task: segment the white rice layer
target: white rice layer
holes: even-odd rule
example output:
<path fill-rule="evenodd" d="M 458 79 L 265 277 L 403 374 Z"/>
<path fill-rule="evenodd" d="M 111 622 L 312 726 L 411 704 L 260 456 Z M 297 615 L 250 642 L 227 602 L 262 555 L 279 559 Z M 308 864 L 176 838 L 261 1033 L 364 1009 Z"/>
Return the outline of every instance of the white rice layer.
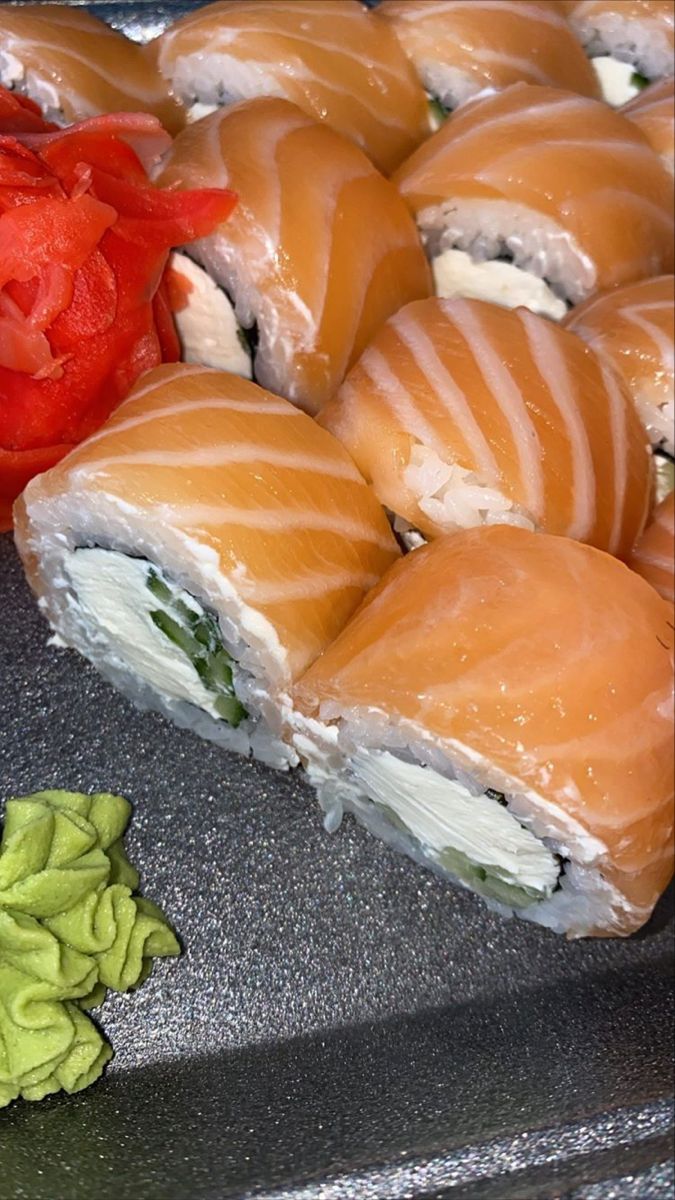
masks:
<path fill-rule="evenodd" d="M 447 251 L 463 251 L 466 258 L 450 258 L 452 295 L 472 295 L 511 307 L 521 304 L 557 319 L 567 311 L 567 304 L 579 303 L 594 291 L 597 275 L 595 265 L 571 236 L 554 221 L 523 206 L 500 200 L 455 200 L 421 210 L 417 217 L 421 235 L 432 264 Z M 444 270 L 441 263 L 435 273 Z"/>
<path fill-rule="evenodd" d="M 661 29 L 654 20 L 633 18 L 615 11 L 595 15 L 587 19 L 582 16 L 576 19 L 571 18 L 571 24 L 589 56 L 593 58 L 605 56 L 630 64 L 633 69 L 650 80 L 672 75 L 674 68 L 672 47 L 665 28 Z"/>
<path fill-rule="evenodd" d="M 7 50 L 0 49 L 0 83 L 9 90 L 14 90 L 34 101 L 41 109 L 45 120 L 60 125 L 67 124 L 56 88 L 47 80 L 41 77 L 32 69 L 26 70 L 22 62 Z"/>
<path fill-rule="evenodd" d="M 505 916 L 515 915 L 573 937 L 583 937 L 599 928 L 619 933 L 619 921 L 629 906 L 624 897 L 604 879 L 602 869 L 607 847 L 567 813 L 480 759 L 468 747 L 452 742 L 441 743 L 421 727 L 392 719 L 378 709 L 341 709 L 331 702 L 323 704 L 320 720 L 298 719 L 295 744 L 318 796 L 328 831 L 338 829 L 345 811 L 353 814 L 370 832 L 422 865 L 453 882 L 483 894 L 488 906 Z M 495 823 L 494 844 L 481 851 L 482 864 L 503 862 L 504 831 L 500 828 L 507 813 L 548 851 L 562 860 L 563 868 L 552 891 L 550 875 L 542 893 L 546 897 L 514 909 L 490 897 L 481 883 L 467 882 L 448 869 L 447 856 L 439 852 L 438 835 L 422 823 L 412 810 L 408 819 L 400 800 L 387 804 L 381 787 L 369 788 L 359 763 L 368 752 L 391 754 L 403 762 L 429 769 L 485 802 L 488 787 L 502 794 L 506 803 L 505 809 L 493 800 L 501 815 Z M 467 846 L 467 840 L 448 823 L 447 844 L 452 850 Z M 533 883 L 530 866 L 521 873 L 521 883 Z M 528 849 L 522 862 L 534 862 Z M 535 870 L 542 872 L 541 861 Z"/>
<path fill-rule="evenodd" d="M 219 106 L 241 100 L 252 99 L 262 95 L 283 98 L 286 93 L 277 80 L 266 68 L 264 64 L 250 60 L 243 62 L 235 56 L 218 51 L 209 52 L 201 51 L 194 54 L 181 56 L 168 68 L 160 52 L 159 67 L 163 74 L 170 79 L 172 90 L 184 103 Z"/>
<path fill-rule="evenodd" d="M 28 543 L 20 545 L 21 552 L 34 554 L 39 561 L 40 583 L 39 607 L 62 643 L 79 650 L 105 678 L 141 708 L 159 711 L 175 723 L 240 754 L 252 756 L 282 770 L 297 763 L 297 755 L 287 743 L 286 723 L 291 710 L 290 681 L 285 652 L 270 622 L 242 599 L 237 590 L 236 572 L 229 577 L 223 575 L 216 551 L 173 528 L 161 505 L 153 516 L 141 521 L 132 507 L 116 497 L 99 495 L 93 507 L 85 490 L 31 503 L 30 492 L 25 496 L 32 525 Z M 143 677 L 112 642 L 104 627 L 79 600 L 71 567 L 77 548 L 96 546 L 147 560 L 167 579 L 193 597 L 203 609 L 217 619 L 223 646 L 234 661 L 235 693 L 249 715 L 236 727 L 179 697 L 174 685 L 164 690 L 149 680 L 161 674 L 161 664 Z"/>
<path fill-rule="evenodd" d="M 458 465 L 445 463 L 433 449 L 418 444 L 413 447 L 409 462 L 404 471 L 404 483 L 416 497 L 420 511 L 444 532 L 452 532 L 481 525 L 508 524 L 531 530 L 536 530 L 536 524 L 531 515 L 522 510 L 498 489 L 481 485 L 474 474 Z"/>

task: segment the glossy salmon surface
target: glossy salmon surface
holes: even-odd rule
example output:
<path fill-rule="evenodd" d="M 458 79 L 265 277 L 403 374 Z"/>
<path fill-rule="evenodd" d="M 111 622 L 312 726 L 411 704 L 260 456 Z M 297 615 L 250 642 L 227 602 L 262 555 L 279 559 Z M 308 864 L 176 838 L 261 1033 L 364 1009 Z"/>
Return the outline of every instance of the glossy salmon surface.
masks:
<path fill-rule="evenodd" d="M 675 277 L 669 275 L 647 280 L 598 295 L 571 312 L 564 324 L 579 335 L 612 365 L 622 377 L 632 396 L 639 414 L 654 446 L 664 445 L 671 455 L 675 450 Z"/>
<path fill-rule="evenodd" d="M 671 492 L 656 508 L 651 522 L 637 543 L 629 560 L 629 566 L 650 583 L 665 600 L 672 604 L 675 600 L 675 493 Z"/>
<path fill-rule="evenodd" d="M 627 117 L 637 125 L 672 175 L 675 171 L 675 80 L 671 77 L 653 83 L 620 110 Z"/>

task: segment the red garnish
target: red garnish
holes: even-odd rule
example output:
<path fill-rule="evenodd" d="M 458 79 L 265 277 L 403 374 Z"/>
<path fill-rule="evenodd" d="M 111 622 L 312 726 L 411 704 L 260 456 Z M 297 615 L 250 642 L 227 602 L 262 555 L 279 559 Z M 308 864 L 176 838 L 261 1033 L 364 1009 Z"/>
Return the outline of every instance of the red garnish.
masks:
<path fill-rule="evenodd" d="M 93 119 L 60 131 L 0 137 L 0 529 L 10 527 L 12 501 L 33 475 L 53 464 L 104 421 L 145 370 L 180 356 L 172 314 L 172 284 L 165 271 L 170 248 L 206 235 L 229 216 L 236 198 L 223 188 L 182 191 L 154 189 L 135 150 L 143 148 L 151 160 L 169 141 L 156 119 L 139 113 Z"/>

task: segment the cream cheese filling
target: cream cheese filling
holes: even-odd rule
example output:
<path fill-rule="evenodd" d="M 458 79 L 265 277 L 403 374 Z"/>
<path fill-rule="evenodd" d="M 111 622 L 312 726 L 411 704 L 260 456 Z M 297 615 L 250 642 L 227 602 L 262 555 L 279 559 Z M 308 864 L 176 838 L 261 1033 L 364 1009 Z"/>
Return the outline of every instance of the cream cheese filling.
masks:
<path fill-rule="evenodd" d="M 549 897 L 558 883 L 560 866 L 555 854 L 514 816 L 499 800 L 488 794 L 474 795 L 460 781 L 446 778 L 431 768 L 403 761 L 387 751 L 363 749 L 351 757 L 350 764 L 353 777 L 370 799 L 394 814 L 412 836 L 443 865 L 450 858 L 449 869 L 453 870 L 452 855 L 463 856 L 471 864 L 509 885 L 527 890 L 531 899 Z"/>
<path fill-rule="evenodd" d="M 186 280 L 188 287 L 185 306 L 173 314 L 182 350 L 182 357 L 185 362 L 195 363 L 251 379 L 253 373 L 251 356 L 242 328 L 236 318 L 233 306 L 227 295 L 204 269 L 183 253 L 174 252 L 169 259 L 172 271 Z"/>
<path fill-rule="evenodd" d="M 107 652 L 163 696 L 195 705 L 217 720 L 224 719 L 223 705 L 237 707 L 237 700 L 228 700 L 227 687 L 219 693 L 205 684 L 185 650 L 162 631 L 162 624 L 175 621 L 177 610 L 185 612 L 189 624 L 197 625 L 208 620 L 201 605 L 185 590 L 159 576 L 147 560 L 100 548 L 82 548 L 69 553 L 67 569 L 81 614 L 107 644 Z"/>
<path fill-rule="evenodd" d="M 631 64 L 607 55 L 592 57 L 591 62 L 599 81 L 604 101 L 614 107 L 620 107 L 638 95 L 641 89 L 634 81 L 635 73 L 635 67 Z"/>
<path fill-rule="evenodd" d="M 562 319 L 568 311 L 565 301 L 558 297 L 545 281 L 511 263 L 498 260 L 475 261 L 468 252 L 457 249 L 450 249 L 442 252 L 431 261 L 436 294 L 447 299 L 457 296 L 488 301 L 508 308 L 525 307 L 538 314 L 557 320 Z"/>

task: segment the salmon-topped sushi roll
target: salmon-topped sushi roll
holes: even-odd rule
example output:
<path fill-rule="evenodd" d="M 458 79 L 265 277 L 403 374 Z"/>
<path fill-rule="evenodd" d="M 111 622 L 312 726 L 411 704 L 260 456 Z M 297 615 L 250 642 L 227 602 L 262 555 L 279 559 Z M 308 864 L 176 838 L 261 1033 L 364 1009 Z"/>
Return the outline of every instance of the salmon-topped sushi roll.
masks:
<path fill-rule="evenodd" d="M 578 338 L 526 309 L 509 310 L 479 301 L 431 299 L 407 305 L 381 328 L 320 419 L 344 444 L 381 501 L 394 514 L 395 526 L 408 546 L 474 525 L 505 523 L 580 539 L 621 556 L 629 553 L 646 520 L 652 485 L 651 461 L 645 433 L 621 379 Z"/>
<path fill-rule="evenodd" d="M 181 106 L 174 100 L 147 50 L 81 8 L 55 4 L 2 5 L 0 36 L 0 82 L 37 102 L 48 120 L 63 125 L 101 114 L 126 111 L 146 112 L 158 117 L 167 130 L 173 133 L 182 126 L 184 119 Z"/>
<path fill-rule="evenodd" d="M 162 74 L 196 119 L 218 106 L 258 96 L 284 97 L 356 142 L 379 168 L 389 174 L 429 132 L 425 93 L 393 32 L 355 0 L 222 0 L 193 10 L 172 24 L 153 45 Z M 257 147 L 264 157 L 264 143 Z"/>
<path fill-rule="evenodd" d="M 670 492 L 655 509 L 651 522 L 637 543 L 628 561 L 631 568 L 644 578 L 669 604 L 675 602 L 675 492 Z"/>
<path fill-rule="evenodd" d="M 559 90 L 517 83 L 500 93 L 475 100 L 463 106 L 398 169 L 393 178 L 415 216 L 433 266 L 438 295 L 466 295 L 515 307 L 521 305 L 559 320 L 568 309 L 599 290 L 673 270 L 673 230 L 672 180 L 638 127 L 600 101 Z"/>
<path fill-rule="evenodd" d="M 571 313 L 565 324 L 608 360 L 622 377 L 632 397 L 656 455 L 660 486 L 672 489 L 672 463 L 675 452 L 675 277 L 669 275 L 647 280 L 598 295 Z"/>
<path fill-rule="evenodd" d="M 80 651 L 114 684 L 144 708 L 157 709 L 172 720 L 226 747 L 284 768 L 297 761 L 285 734 L 291 715 L 290 686 L 331 641 L 398 552 L 382 509 L 339 441 L 289 403 L 236 376 L 182 364 L 160 367 L 147 373 L 106 425 L 55 467 L 33 480 L 15 505 L 15 539 L 43 614 L 64 642 Z"/>
<path fill-rule="evenodd" d="M 637 97 L 622 108 L 621 112 L 638 126 L 671 175 L 675 173 L 675 79 L 671 77 L 652 84 L 644 89 Z"/>
<path fill-rule="evenodd" d="M 601 85 L 604 99 L 612 106 L 624 105 L 652 80 L 673 74 L 675 7 L 672 0 L 563 0 L 570 25 L 590 57 Z"/>
<path fill-rule="evenodd" d="M 599 97 L 600 89 L 593 69 L 554 0 L 514 0 L 496 4 L 491 0 L 381 0 L 376 15 L 388 21 L 413 64 L 429 98 L 431 118 L 435 129 L 447 114 L 465 101 L 484 91 L 497 91 L 516 82 L 547 85 Z"/>
<path fill-rule="evenodd" d="M 502 914 L 513 913 L 571 937 L 629 935 L 646 922 L 673 873 L 673 610 L 651 587 L 617 559 L 575 541 L 497 526 L 466 531 L 424 547 L 389 570 L 342 633 L 298 683 L 294 701 L 307 722 L 295 735 L 298 749 L 307 764 L 330 829 L 336 829 L 345 810 L 400 851 L 481 896 Z"/>
<path fill-rule="evenodd" d="M 211 236 L 189 245 L 189 256 L 174 255 L 173 268 L 181 283 L 176 316 L 185 359 L 255 377 L 257 382 L 313 413 L 331 396 L 378 326 L 404 303 L 431 294 L 432 280 L 414 223 L 395 187 L 385 179 L 354 144 L 284 100 L 264 97 L 221 110 L 185 128 L 168 152 L 158 182 L 165 187 L 192 187 L 197 179 L 221 187 L 225 179 L 240 199 L 230 219 Z"/>

